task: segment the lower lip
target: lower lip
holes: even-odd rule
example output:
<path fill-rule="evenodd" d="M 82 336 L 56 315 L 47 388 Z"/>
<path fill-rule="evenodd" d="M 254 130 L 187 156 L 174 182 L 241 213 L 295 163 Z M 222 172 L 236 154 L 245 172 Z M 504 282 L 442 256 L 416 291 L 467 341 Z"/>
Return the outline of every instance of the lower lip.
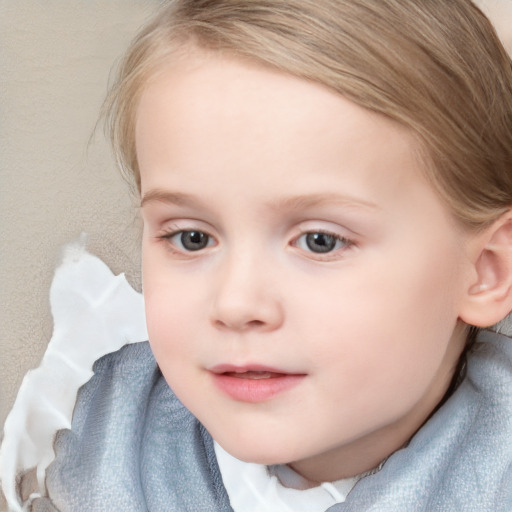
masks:
<path fill-rule="evenodd" d="M 213 374 L 213 379 L 216 386 L 227 395 L 237 401 L 254 403 L 268 401 L 277 395 L 289 390 L 299 384 L 305 376 L 303 375 L 296 375 L 282 374 L 268 378 L 258 379 L 254 379 L 235 376 L 227 374 Z"/>

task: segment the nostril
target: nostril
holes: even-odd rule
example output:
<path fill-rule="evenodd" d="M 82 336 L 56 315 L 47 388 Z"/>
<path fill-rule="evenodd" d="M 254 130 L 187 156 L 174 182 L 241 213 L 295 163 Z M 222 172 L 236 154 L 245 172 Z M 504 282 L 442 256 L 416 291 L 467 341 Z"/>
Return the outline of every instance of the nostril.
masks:
<path fill-rule="evenodd" d="M 247 323 L 248 327 L 259 327 L 265 324 L 264 323 L 264 322 L 260 320 L 252 320 Z"/>
<path fill-rule="evenodd" d="M 224 321 L 217 319 L 215 322 L 215 326 L 219 328 L 236 328 L 240 330 L 244 330 L 254 328 L 258 328 L 264 326 L 266 322 L 259 320 L 254 320 L 246 322 L 240 325 L 234 325 Z"/>

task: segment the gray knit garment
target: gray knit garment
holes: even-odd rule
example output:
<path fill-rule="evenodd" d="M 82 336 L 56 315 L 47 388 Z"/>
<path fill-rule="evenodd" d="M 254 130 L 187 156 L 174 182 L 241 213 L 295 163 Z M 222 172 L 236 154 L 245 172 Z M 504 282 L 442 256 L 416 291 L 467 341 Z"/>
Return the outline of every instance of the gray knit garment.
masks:
<path fill-rule="evenodd" d="M 95 375 L 80 391 L 72 422 L 72 430 L 59 431 L 55 442 L 56 458 L 46 473 L 49 498 L 39 498 L 33 502 L 32 511 L 135 512 L 225 512 L 232 511 L 215 457 L 212 438 L 176 398 L 163 379 L 147 343 L 138 343 L 101 358 L 94 367 Z M 469 354 L 467 376 L 458 389 L 414 437 L 407 447 L 394 453 L 377 473 L 365 477 L 359 481 L 343 503 L 330 507 L 329 512 L 512 512 L 512 339 L 484 331 Z"/>

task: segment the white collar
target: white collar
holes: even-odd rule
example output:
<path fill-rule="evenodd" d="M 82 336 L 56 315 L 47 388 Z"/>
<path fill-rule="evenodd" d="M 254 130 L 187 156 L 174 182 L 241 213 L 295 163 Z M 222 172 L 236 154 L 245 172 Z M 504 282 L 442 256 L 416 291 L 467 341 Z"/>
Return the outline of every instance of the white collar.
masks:
<path fill-rule="evenodd" d="M 228 453 L 215 442 L 215 451 L 225 487 L 229 497 L 231 505 L 235 512 L 323 512 L 335 504 L 344 502 L 349 492 L 358 481 L 359 477 L 348 478 L 331 483 L 323 483 L 319 486 L 307 489 L 301 489 L 285 487 L 283 483 L 300 487 L 304 479 L 288 466 L 272 466 L 270 472 L 267 466 L 240 461 Z"/>

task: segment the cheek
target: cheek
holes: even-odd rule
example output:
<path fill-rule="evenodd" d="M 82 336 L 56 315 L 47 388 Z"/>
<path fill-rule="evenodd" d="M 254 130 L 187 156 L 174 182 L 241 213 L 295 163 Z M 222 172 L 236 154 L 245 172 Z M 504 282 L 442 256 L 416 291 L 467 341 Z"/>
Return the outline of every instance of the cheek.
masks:
<path fill-rule="evenodd" d="M 175 282 L 173 286 L 168 287 L 159 285 L 156 289 L 151 287 L 144 293 L 145 297 L 146 318 L 150 343 L 156 347 L 165 348 L 169 351 L 189 346 L 189 343 L 184 343 L 190 336 L 190 331 L 198 323 L 193 320 L 198 318 L 198 308 L 195 304 L 193 298 L 188 296 L 190 292 L 186 290 L 178 290 Z"/>
<path fill-rule="evenodd" d="M 157 363 L 166 381 L 180 399 L 192 409 L 191 405 L 196 404 L 201 395 L 198 391 L 197 380 L 195 376 L 197 371 L 197 340 L 204 338 L 190 331 L 197 328 L 197 323 L 192 319 L 197 318 L 197 313 L 184 293 L 176 293 L 176 287 L 161 287 L 159 284 L 158 289 L 150 289 L 145 295 L 147 329 L 151 348 Z M 194 386 L 190 385 L 191 379 L 194 379 Z"/>
<path fill-rule="evenodd" d="M 164 257 L 162 261 L 147 252 L 143 256 L 143 283 L 147 325 L 150 344 L 159 364 L 170 364 L 179 354 L 191 346 L 187 341 L 188 335 L 187 330 L 196 323 L 192 320 L 197 314 L 197 294 L 194 294 L 194 288 L 180 281 L 179 275 L 173 275 L 166 266 Z"/>
<path fill-rule="evenodd" d="M 309 300 L 297 308 L 297 317 L 302 324 L 299 332 L 308 333 L 307 337 L 313 340 L 312 345 L 319 366 L 331 367 L 352 375 L 354 381 L 362 383 L 368 375 L 372 375 L 384 385 L 394 379 L 406 382 L 416 371 L 427 377 L 433 372 L 443 356 L 457 322 L 456 301 L 456 279 L 452 270 L 439 258 L 427 259 L 417 255 L 413 263 L 395 258 L 378 262 L 366 262 L 363 272 L 353 269 L 337 282 L 333 281 L 319 293 L 313 296 L 309 293 Z M 447 288 L 446 282 L 454 284 Z"/>

